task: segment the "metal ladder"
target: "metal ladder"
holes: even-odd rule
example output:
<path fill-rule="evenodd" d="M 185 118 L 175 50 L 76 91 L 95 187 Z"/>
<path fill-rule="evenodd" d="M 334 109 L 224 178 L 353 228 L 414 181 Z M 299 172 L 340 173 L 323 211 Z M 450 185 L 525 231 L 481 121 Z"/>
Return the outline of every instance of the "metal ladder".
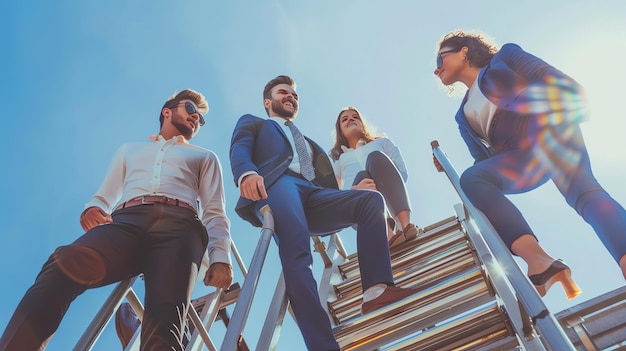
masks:
<path fill-rule="evenodd" d="M 468 202 L 459 185 L 457 173 L 435 140 L 432 144 L 433 151 L 462 200 L 463 204 L 455 206 L 456 215 L 425 228 L 424 234 L 391 250 L 392 266 L 397 286 L 419 288 L 418 293 L 364 316 L 360 316 L 361 292 L 357 257 L 346 253 L 338 234 L 328 235 L 328 246 L 318 238 L 314 238 L 315 251 L 320 254 L 325 266 L 319 286 L 320 298 L 334 324 L 334 333 L 343 350 L 575 350 L 560 324 L 547 309 L 536 291 L 514 261 L 509 252 L 484 216 Z M 264 208 L 265 223 L 253 259 L 220 351 L 236 351 L 236 342 L 242 333 L 273 232 L 271 210 Z M 275 350 L 288 305 L 282 275 L 278 282 L 255 350 Z"/>

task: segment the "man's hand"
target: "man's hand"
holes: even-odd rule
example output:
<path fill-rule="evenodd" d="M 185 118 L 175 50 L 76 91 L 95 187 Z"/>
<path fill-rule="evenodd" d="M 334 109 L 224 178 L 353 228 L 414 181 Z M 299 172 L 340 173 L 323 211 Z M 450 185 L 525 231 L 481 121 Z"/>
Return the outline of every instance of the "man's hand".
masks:
<path fill-rule="evenodd" d="M 225 289 L 229 288 L 232 282 L 233 278 L 232 268 L 229 264 L 221 262 L 212 263 L 206 273 L 203 281 L 206 286 L 210 285 L 219 288 Z"/>
<path fill-rule="evenodd" d="M 257 174 L 251 174 L 244 177 L 240 185 L 240 195 L 245 198 L 250 200 L 257 201 L 261 199 L 267 199 L 267 193 L 264 184 L 264 178 Z"/>
<path fill-rule="evenodd" d="M 82 213 L 80 219 L 80 223 L 85 232 L 99 225 L 109 223 L 113 221 L 111 216 L 98 207 L 93 206 L 89 208 Z"/>
<path fill-rule="evenodd" d="M 351 190 L 377 190 L 375 183 L 372 178 L 364 178 L 356 185 L 351 186 Z"/>
<path fill-rule="evenodd" d="M 433 155 L 433 160 L 435 167 L 436 168 L 438 172 L 444 172 L 444 170 L 442 166 L 435 155 Z"/>

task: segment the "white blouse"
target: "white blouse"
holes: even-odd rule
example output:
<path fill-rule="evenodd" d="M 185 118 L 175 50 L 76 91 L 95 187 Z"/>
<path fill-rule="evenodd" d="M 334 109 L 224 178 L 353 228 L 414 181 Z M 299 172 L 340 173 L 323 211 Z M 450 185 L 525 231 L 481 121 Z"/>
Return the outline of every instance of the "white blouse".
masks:
<path fill-rule="evenodd" d="M 334 170 L 340 189 L 349 190 L 351 187 L 357 174 L 365 169 L 367 157 L 372 151 L 380 151 L 386 154 L 393 162 L 399 171 L 405 183 L 408 178 L 408 173 L 399 149 L 391 140 L 385 137 L 381 137 L 366 144 L 361 141 L 357 144 L 356 149 L 342 147 L 344 151 L 340 156 L 333 164 Z"/>
<path fill-rule="evenodd" d="M 479 89 L 477 82 L 473 82 L 475 83 L 470 87 L 467 100 L 464 106 L 463 111 L 469 123 L 472 128 L 482 140 L 485 145 L 492 145 L 492 141 L 489 138 L 489 131 L 490 125 L 497 108 L 497 106 L 487 99 L 487 98 Z"/>

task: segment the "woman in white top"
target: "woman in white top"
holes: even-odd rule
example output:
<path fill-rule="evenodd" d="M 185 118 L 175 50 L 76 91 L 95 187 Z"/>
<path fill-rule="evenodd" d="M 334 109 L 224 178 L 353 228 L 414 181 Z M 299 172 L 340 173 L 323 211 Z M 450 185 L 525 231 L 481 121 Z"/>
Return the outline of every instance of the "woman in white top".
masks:
<path fill-rule="evenodd" d="M 346 190 L 350 189 L 371 190 L 379 191 L 384 197 L 388 210 L 393 218 L 390 222 L 389 239 L 390 248 L 415 237 L 421 230 L 410 222 L 411 208 L 405 184 L 408 174 L 399 149 L 391 140 L 385 137 L 374 136 L 368 129 L 360 111 L 352 105 L 341 110 L 337 118 L 335 128 L 335 143 L 329 154 L 334 161 L 333 166 L 340 188 Z M 394 232 L 396 221 L 400 223 L 400 229 Z"/>

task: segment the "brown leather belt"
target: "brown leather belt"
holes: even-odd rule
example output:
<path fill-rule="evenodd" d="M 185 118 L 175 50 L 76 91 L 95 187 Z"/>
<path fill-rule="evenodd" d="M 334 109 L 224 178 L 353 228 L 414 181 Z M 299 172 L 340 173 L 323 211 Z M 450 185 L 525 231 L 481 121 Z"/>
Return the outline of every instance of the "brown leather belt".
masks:
<path fill-rule="evenodd" d="M 134 198 L 125 202 L 119 206 L 118 206 L 116 210 L 142 205 L 164 204 L 168 205 L 177 206 L 189 209 L 196 213 L 196 209 L 188 203 L 180 201 L 180 200 L 164 196 L 152 195 L 147 195 Z"/>

